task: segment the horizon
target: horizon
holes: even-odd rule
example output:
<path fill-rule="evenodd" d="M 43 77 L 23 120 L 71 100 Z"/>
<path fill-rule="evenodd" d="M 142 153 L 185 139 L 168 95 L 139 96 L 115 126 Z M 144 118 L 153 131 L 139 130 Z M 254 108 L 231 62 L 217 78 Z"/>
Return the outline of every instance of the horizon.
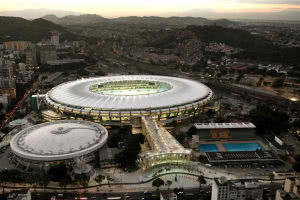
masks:
<path fill-rule="evenodd" d="M 78 0 L 73 0 L 71 4 L 70 1 L 48 0 L 41 2 L 37 0 L 30 0 L 26 1 L 26 4 L 22 4 L 19 0 L 13 0 L 8 2 L 2 3 L 0 13 L 6 13 L 21 12 L 29 9 L 37 12 L 40 11 L 50 10 L 61 12 L 58 17 L 60 17 L 71 14 L 77 15 L 84 14 L 96 14 L 108 18 L 112 18 L 130 16 L 158 16 L 162 17 L 177 16 L 188 16 L 190 12 L 192 16 L 197 14 L 202 17 L 206 14 L 212 14 L 212 13 L 229 15 L 230 14 L 242 14 L 242 15 L 254 13 L 268 14 L 269 13 L 276 13 L 287 10 L 296 9 L 300 9 L 300 1 L 294 0 L 257 0 L 253 1 L 249 0 L 216 0 L 204 1 L 188 0 L 184 1 L 176 0 L 166 0 L 162 2 L 157 0 L 154 0 L 150 2 L 144 1 L 131 0 L 124 2 L 120 0 L 102 1 L 100 3 L 95 0 L 87 0 L 83 3 Z M 63 14 L 64 11 L 68 14 Z"/>

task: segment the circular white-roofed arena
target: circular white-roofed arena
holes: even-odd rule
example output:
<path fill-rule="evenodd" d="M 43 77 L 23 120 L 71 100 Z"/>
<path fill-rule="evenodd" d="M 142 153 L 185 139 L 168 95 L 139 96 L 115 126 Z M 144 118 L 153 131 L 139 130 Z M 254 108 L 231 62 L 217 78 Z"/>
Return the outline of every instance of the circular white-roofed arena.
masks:
<path fill-rule="evenodd" d="M 48 169 L 51 165 L 55 165 L 63 162 L 68 165 L 73 165 L 77 158 L 82 158 L 87 162 L 91 162 L 96 158 L 98 150 L 106 143 L 108 136 L 108 132 L 102 125 L 88 121 L 72 120 L 62 120 L 55 122 L 49 122 L 40 124 L 24 129 L 12 138 L 10 145 L 13 155 L 13 160 L 19 165 L 31 168 L 35 168 Z"/>
<path fill-rule="evenodd" d="M 166 121 L 169 119 L 182 119 L 197 116 L 201 113 L 203 107 L 212 100 L 213 92 L 206 86 L 196 81 L 173 77 L 163 76 L 139 75 L 130 75 L 128 76 L 119 76 L 103 77 L 84 79 L 64 83 L 53 88 L 46 94 L 45 99 L 48 106 L 61 116 L 71 119 L 81 119 L 93 121 L 98 123 L 110 125 L 127 124 L 131 125 L 136 123 L 140 117 L 149 116 L 153 119 L 160 121 Z M 45 120 L 51 121 L 51 117 L 44 117 Z"/>

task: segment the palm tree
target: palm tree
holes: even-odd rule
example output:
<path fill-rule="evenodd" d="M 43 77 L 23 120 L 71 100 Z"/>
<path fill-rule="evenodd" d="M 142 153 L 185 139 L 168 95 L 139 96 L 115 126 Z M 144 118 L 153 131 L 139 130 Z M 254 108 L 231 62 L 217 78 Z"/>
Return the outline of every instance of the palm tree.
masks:
<path fill-rule="evenodd" d="M 164 181 L 162 179 L 158 178 L 156 179 L 152 182 L 152 186 L 157 187 L 157 190 L 159 190 L 159 187 L 163 185 L 164 185 Z"/>
<path fill-rule="evenodd" d="M 199 177 L 198 175 L 198 181 L 200 185 L 199 191 L 200 190 L 201 192 L 201 188 L 202 184 L 206 184 L 207 181 L 205 180 L 204 176 L 200 175 Z"/>
<path fill-rule="evenodd" d="M 106 178 L 108 182 L 108 186 L 110 187 L 110 181 L 114 181 L 114 179 L 109 176 L 106 177 Z"/>
<path fill-rule="evenodd" d="M 168 186 L 168 191 L 170 188 L 170 184 L 171 186 L 172 182 L 171 180 L 167 180 L 166 183 Z"/>
<path fill-rule="evenodd" d="M 63 179 L 59 182 L 59 186 L 64 188 L 65 191 L 67 186 L 68 185 L 69 181 L 68 179 Z"/>
<path fill-rule="evenodd" d="M 45 192 L 45 189 L 48 185 L 50 183 L 50 179 L 48 178 L 46 174 L 45 174 L 39 177 L 39 183 L 43 188 Z"/>
<path fill-rule="evenodd" d="M 274 174 L 272 173 L 269 174 L 269 179 L 272 184 L 272 181 L 274 181 Z"/>
<path fill-rule="evenodd" d="M 98 175 L 95 179 L 95 180 L 98 184 L 97 187 L 97 191 L 99 191 L 99 186 L 102 186 L 100 185 L 105 178 L 105 176 L 104 176 L 100 174 L 101 175 Z"/>

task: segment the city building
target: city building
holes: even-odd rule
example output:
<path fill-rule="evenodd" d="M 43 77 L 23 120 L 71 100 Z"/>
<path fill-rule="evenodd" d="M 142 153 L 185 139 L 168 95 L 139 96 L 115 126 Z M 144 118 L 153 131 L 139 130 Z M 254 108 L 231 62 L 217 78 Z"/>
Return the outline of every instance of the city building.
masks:
<path fill-rule="evenodd" d="M 190 118 L 199 116 L 202 112 L 204 107 L 212 100 L 213 94 L 209 88 L 198 82 L 190 80 L 179 78 L 163 76 L 135 75 L 137 76 L 119 76 L 82 79 L 70 82 L 64 83 L 55 87 L 48 92 L 45 97 L 45 101 L 49 107 L 56 112 L 66 116 L 71 119 L 84 119 L 108 125 L 133 125 L 140 126 L 141 122 L 141 117 L 147 117 L 165 123 L 171 122 L 175 120 L 179 121 Z"/>
<path fill-rule="evenodd" d="M 285 181 L 284 185 L 283 190 L 281 189 L 276 191 L 276 199 L 274 200 L 285 200 L 300 199 L 300 179 L 298 178 L 287 178 Z"/>
<path fill-rule="evenodd" d="M 84 59 L 61 59 L 63 60 L 58 60 L 48 61 L 47 64 L 51 66 L 56 66 L 68 64 L 77 63 L 81 63 L 85 61 Z"/>
<path fill-rule="evenodd" d="M 18 82 L 19 83 L 23 83 L 21 84 L 27 83 L 32 80 L 32 79 L 34 75 L 34 71 L 30 71 L 26 70 L 27 71 L 20 72 L 17 80 Z"/>
<path fill-rule="evenodd" d="M 286 144 L 284 143 L 282 139 L 278 136 L 274 135 L 269 135 L 265 137 L 265 138 L 269 145 L 272 149 L 272 150 L 278 154 L 282 154 L 283 155 L 288 154 L 288 150 L 291 148 Z"/>
<path fill-rule="evenodd" d="M 249 122 L 242 122 L 240 123 L 195 123 L 194 126 L 196 128 L 198 137 L 199 135 L 199 140 L 203 141 L 207 141 L 221 139 L 239 140 L 244 139 L 251 140 L 256 139 L 255 133 L 255 129 L 256 127 L 253 123 Z"/>
<path fill-rule="evenodd" d="M 43 45 L 39 47 L 39 51 L 40 63 L 43 64 L 47 64 L 48 61 L 55 61 L 57 59 L 56 48 L 54 45 Z"/>
<path fill-rule="evenodd" d="M 107 142 L 108 132 L 102 125 L 86 121 L 74 120 L 62 120 L 62 121 L 43 123 L 24 129 L 14 136 L 10 142 L 11 150 L 13 154 L 12 160 L 18 166 L 23 166 L 26 168 L 34 168 L 47 170 L 50 166 L 59 164 L 60 163 L 64 163 L 68 166 L 73 167 L 76 165 L 78 160 L 83 160 L 88 163 L 98 159 L 98 150 Z"/>
<path fill-rule="evenodd" d="M 44 97 L 44 95 L 40 95 L 39 94 L 35 95 L 32 95 L 31 102 L 32 111 L 36 112 L 40 110 L 41 102 Z"/>
<path fill-rule="evenodd" d="M 232 180 L 230 181 L 225 179 L 225 177 L 220 177 L 222 178 L 217 178 L 213 180 L 212 187 L 212 193 L 211 200 L 249 200 L 247 199 L 256 200 L 263 200 L 263 188 L 257 183 L 259 182 L 248 182 L 244 181 Z"/>
<path fill-rule="evenodd" d="M 8 42 L 4 42 L 3 44 L 5 49 L 11 51 L 23 51 L 32 44 L 31 42 L 27 41 L 10 41 Z"/>
<path fill-rule="evenodd" d="M 108 168 L 117 167 L 120 165 L 116 162 L 115 157 L 120 151 L 120 149 L 118 148 L 109 148 L 106 144 L 104 147 L 100 149 L 99 154 L 99 160 L 100 168 Z"/>
<path fill-rule="evenodd" d="M 10 64 L 0 60 L 0 77 L 11 78 L 13 77 L 13 66 Z"/>
<path fill-rule="evenodd" d="M 280 160 L 276 154 L 272 152 L 269 148 L 263 141 L 256 137 L 255 132 L 255 125 L 249 122 L 241 122 L 237 123 L 198 123 L 194 124 L 195 130 L 196 128 L 195 134 L 193 137 L 192 145 L 195 151 L 199 151 L 202 155 L 206 156 L 207 159 L 210 164 L 217 165 L 225 166 L 232 165 L 258 165 L 262 163 L 272 163 L 281 164 Z"/>
<path fill-rule="evenodd" d="M 19 63 L 19 71 L 20 73 L 24 73 L 27 69 L 26 68 L 26 64 L 22 63 Z"/>
<path fill-rule="evenodd" d="M 18 195 L 17 193 L 10 193 L 7 198 L 7 200 L 29 200 L 33 199 L 31 197 L 31 193 L 29 189 L 26 193 L 26 191 L 22 192 L 19 191 Z"/>
<path fill-rule="evenodd" d="M 13 99 L 16 98 L 16 88 L 7 88 L 3 89 L 0 89 L 0 95 L 6 94 L 11 98 Z"/>
<path fill-rule="evenodd" d="M 56 48 L 58 48 L 60 44 L 59 32 L 55 31 L 53 33 L 52 31 L 51 40 L 51 44 L 56 46 Z"/>
<path fill-rule="evenodd" d="M 25 51 L 26 59 L 26 64 L 32 66 L 36 66 L 37 64 L 37 49 L 35 44 L 31 44 L 33 45 L 28 46 Z"/>
<path fill-rule="evenodd" d="M 8 94 L 0 94 L 0 102 L 3 106 L 3 110 L 6 110 L 9 104 L 10 100 L 10 99 Z"/>
<path fill-rule="evenodd" d="M 16 87 L 15 83 L 15 79 L 13 78 L 8 78 L 0 77 L 0 89 L 1 89 L 15 88 Z"/>
<path fill-rule="evenodd" d="M 8 61 L 0 60 L 0 101 L 3 105 L 5 110 L 6 110 L 11 100 L 16 98 L 16 89 L 15 80 L 13 77 L 13 62 Z"/>
<path fill-rule="evenodd" d="M 58 79 L 62 77 L 63 73 L 64 72 L 55 72 L 48 76 L 47 77 L 46 79 L 41 81 L 41 86 L 44 87 L 52 87 L 56 85 L 55 82 Z"/>
<path fill-rule="evenodd" d="M 177 200 L 177 195 L 173 192 L 169 193 L 171 192 L 161 191 L 160 194 L 160 200 Z"/>

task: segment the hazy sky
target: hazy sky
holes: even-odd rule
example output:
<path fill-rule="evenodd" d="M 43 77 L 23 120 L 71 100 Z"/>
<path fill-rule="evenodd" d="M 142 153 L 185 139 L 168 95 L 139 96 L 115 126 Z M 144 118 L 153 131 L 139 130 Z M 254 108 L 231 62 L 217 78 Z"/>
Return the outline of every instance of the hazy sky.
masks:
<path fill-rule="evenodd" d="M 93 14 L 99 14 L 108 17 L 135 15 L 159 15 L 162 13 L 173 13 L 196 9 L 208 9 L 220 12 L 258 12 L 277 11 L 289 8 L 300 8 L 300 0 L 0 0 L 1 2 L 0 11 L 43 8 L 58 9 Z"/>

